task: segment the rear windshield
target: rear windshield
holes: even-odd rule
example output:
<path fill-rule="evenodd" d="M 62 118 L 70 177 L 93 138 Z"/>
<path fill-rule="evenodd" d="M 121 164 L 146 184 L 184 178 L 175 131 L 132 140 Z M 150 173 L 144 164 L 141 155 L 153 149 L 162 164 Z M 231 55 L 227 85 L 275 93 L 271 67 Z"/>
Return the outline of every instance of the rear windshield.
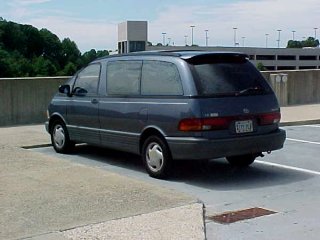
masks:
<path fill-rule="evenodd" d="M 214 57 L 208 58 L 208 57 L 189 62 L 198 86 L 200 95 L 205 96 L 231 96 L 254 95 L 268 94 L 272 92 L 270 87 L 258 70 L 247 60 L 243 57 L 225 57 L 218 59 L 213 59 Z"/>

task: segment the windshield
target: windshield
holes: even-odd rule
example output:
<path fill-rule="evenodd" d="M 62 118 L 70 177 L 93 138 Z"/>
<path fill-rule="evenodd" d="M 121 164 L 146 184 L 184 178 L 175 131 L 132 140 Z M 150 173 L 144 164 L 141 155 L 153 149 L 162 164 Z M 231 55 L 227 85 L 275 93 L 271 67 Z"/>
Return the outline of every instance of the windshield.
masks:
<path fill-rule="evenodd" d="M 229 61 L 217 62 L 205 63 L 201 62 L 201 64 L 193 63 L 191 64 L 191 68 L 193 68 L 193 72 L 198 84 L 199 91 L 201 95 L 209 95 L 220 96 L 231 95 L 235 96 L 246 95 L 256 95 L 267 94 L 271 92 L 271 90 L 269 86 L 260 73 L 250 62 L 246 60 L 240 61 Z"/>

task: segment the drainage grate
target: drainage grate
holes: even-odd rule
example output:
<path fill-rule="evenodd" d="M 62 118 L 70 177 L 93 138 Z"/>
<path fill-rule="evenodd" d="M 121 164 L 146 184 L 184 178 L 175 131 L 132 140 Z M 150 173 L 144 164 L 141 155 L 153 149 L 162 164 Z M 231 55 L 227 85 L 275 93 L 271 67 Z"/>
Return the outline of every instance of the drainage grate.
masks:
<path fill-rule="evenodd" d="M 208 216 L 207 219 L 210 220 L 223 224 L 227 224 L 232 223 L 243 220 L 255 218 L 267 215 L 275 214 L 276 212 L 261 208 L 253 208 L 236 211 L 228 212 L 217 215 L 212 216 Z"/>

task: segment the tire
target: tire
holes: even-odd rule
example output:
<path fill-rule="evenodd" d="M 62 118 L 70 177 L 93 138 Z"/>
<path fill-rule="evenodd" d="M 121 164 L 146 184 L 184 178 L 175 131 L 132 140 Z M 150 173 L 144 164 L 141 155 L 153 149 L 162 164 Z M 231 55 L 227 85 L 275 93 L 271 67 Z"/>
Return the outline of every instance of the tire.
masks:
<path fill-rule="evenodd" d="M 226 157 L 227 160 L 231 165 L 239 167 L 246 167 L 252 164 L 256 158 L 257 157 L 251 154 L 246 154 L 248 155 L 243 155 L 228 157 Z"/>
<path fill-rule="evenodd" d="M 150 136 L 144 141 L 142 149 L 142 159 L 145 165 L 146 170 L 151 177 L 161 179 L 165 179 L 169 177 L 171 173 L 172 167 L 172 159 L 171 154 L 169 148 L 166 143 L 163 139 L 157 136 Z"/>
<path fill-rule="evenodd" d="M 56 152 L 61 153 L 69 153 L 73 150 L 74 146 L 74 143 L 71 141 L 70 140 L 68 131 L 64 123 L 63 122 L 58 120 L 59 121 L 55 121 L 52 125 L 50 133 L 51 137 L 51 142 Z"/>

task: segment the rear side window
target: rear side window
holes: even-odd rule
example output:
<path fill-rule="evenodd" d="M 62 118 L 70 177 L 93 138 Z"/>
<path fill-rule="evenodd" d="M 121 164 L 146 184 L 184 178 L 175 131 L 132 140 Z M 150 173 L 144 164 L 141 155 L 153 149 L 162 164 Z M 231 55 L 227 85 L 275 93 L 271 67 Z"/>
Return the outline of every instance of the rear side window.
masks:
<path fill-rule="evenodd" d="M 107 91 L 108 95 L 140 95 L 140 79 L 141 73 L 142 61 L 116 61 L 114 62 L 109 62 L 107 68 Z"/>
<path fill-rule="evenodd" d="M 100 72 L 101 67 L 100 64 L 92 64 L 83 69 L 78 75 L 75 81 L 74 88 L 74 89 L 81 88 L 85 89 L 86 90 L 88 94 L 97 94 L 98 84 L 99 80 Z"/>
<path fill-rule="evenodd" d="M 197 80 L 201 96 L 202 95 L 211 95 L 215 96 L 234 95 L 253 95 L 266 94 L 272 91 L 258 70 L 248 61 L 244 59 L 238 59 L 234 58 L 230 59 L 224 58 L 220 61 L 211 61 L 207 57 L 207 61 L 194 62 L 190 63 L 193 70 L 194 75 Z"/>
<path fill-rule="evenodd" d="M 144 61 L 142 69 L 141 88 L 141 95 L 162 95 L 164 96 L 183 95 L 183 91 L 180 76 L 178 70 L 173 63 L 158 61 Z"/>

